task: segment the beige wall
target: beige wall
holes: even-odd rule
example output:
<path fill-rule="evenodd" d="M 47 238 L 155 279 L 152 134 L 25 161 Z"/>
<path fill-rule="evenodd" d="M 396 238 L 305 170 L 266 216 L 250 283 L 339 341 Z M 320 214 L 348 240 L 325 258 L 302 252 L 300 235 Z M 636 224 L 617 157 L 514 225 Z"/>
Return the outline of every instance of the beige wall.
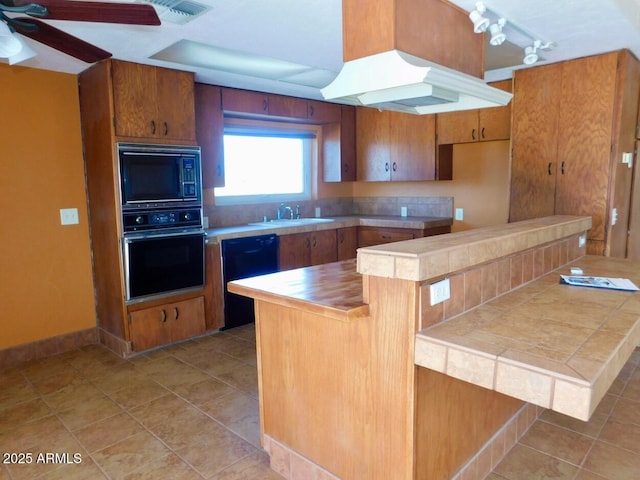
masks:
<path fill-rule="evenodd" d="M 0 163 L 0 195 L 3 215 L 0 240 L 2 263 L 0 270 L 0 293 L 2 308 L 0 319 L 0 349 L 89 328 L 96 326 L 89 239 L 78 97 L 76 76 L 0 64 L 0 103 L 4 114 L 0 137 L 2 156 Z M 60 208 L 79 208 L 80 225 L 60 226 Z"/>
<path fill-rule="evenodd" d="M 454 221 L 451 231 L 460 231 L 484 226 L 507 223 L 509 203 L 509 141 L 497 141 L 458 145 L 454 146 L 453 180 L 440 182 L 357 182 L 353 184 L 353 197 L 380 196 L 454 196 L 454 208 L 464 208 L 464 221 Z"/>

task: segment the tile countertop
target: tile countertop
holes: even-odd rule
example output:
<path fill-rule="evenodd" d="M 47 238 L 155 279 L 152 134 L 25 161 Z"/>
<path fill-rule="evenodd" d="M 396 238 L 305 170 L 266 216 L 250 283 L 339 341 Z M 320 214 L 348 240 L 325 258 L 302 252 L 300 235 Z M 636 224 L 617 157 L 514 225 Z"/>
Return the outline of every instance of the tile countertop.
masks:
<path fill-rule="evenodd" d="M 453 221 L 452 217 L 424 217 L 378 216 L 340 216 L 336 217 L 323 217 L 332 221 L 314 224 L 289 226 L 285 224 L 271 225 L 243 225 L 215 228 L 206 230 L 207 236 L 207 243 L 217 243 L 226 239 L 275 233 L 280 235 L 313 231 L 342 228 L 356 226 L 387 227 L 413 229 L 425 229 L 452 225 Z"/>
<path fill-rule="evenodd" d="M 420 331 L 416 336 L 415 357 L 416 364 L 448 375 L 585 421 L 589 418 L 640 340 L 640 293 L 570 286 L 559 283 L 559 274 L 570 274 L 570 266 L 564 266 L 540 279 L 452 319 Z M 640 287 L 640 261 L 585 255 L 570 265 L 582 267 L 585 275 L 629 278 Z"/>

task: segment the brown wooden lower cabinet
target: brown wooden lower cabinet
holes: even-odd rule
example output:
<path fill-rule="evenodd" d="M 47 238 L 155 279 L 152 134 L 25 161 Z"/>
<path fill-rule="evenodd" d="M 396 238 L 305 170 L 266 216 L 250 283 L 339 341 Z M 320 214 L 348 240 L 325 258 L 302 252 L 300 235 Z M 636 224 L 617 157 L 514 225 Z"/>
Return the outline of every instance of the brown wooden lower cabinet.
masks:
<path fill-rule="evenodd" d="M 358 246 L 357 241 L 357 231 L 358 227 L 347 227 L 336 229 L 337 237 L 337 261 L 347 260 L 352 258 L 356 258 L 357 252 L 356 250 Z"/>
<path fill-rule="evenodd" d="M 279 239 L 279 270 L 285 270 L 333 262 L 337 261 L 337 237 L 335 229 L 329 229 L 303 233 L 281 235 Z"/>
<path fill-rule="evenodd" d="M 449 226 L 437 227 L 422 229 L 413 229 L 390 227 L 376 227 L 360 226 L 358 229 L 358 248 L 360 248 L 412 239 L 441 234 L 450 233 L 451 229 Z"/>
<path fill-rule="evenodd" d="M 188 300 L 160 305 L 135 311 L 129 313 L 130 331 L 133 351 L 141 351 L 200 335 L 205 332 L 204 297 L 197 297 Z"/>

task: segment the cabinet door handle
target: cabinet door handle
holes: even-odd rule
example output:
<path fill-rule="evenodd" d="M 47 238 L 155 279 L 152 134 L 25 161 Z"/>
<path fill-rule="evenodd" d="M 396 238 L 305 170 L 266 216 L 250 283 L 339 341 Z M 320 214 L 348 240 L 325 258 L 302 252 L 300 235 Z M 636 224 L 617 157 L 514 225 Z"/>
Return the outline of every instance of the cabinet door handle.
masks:
<path fill-rule="evenodd" d="M 263 111 L 266 112 L 267 112 L 268 108 L 268 103 L 267 99 L 264 99 L 263 102 Z"/>
<path fill-rule="evenodd" d="M 156 132 L 156 125 L 155 120 L 151 120 L 151 132 L 154 136 Z"/>
<path fill-rule="evenodd" d="M 309 116 L 312 117 L 314 116 L 314 108 L 315 107 L 311 106 L 309 108 Z"/>
<path fill-rule="evenodd" d="M 168 127 L 168 123 L 165 121 L 163 122 L 164 126 L 164 131 L 163 135 L 166 136 L 167 136 L 169 131 Z"/>
<path fill-rule="evenodd" d="M 217 173 L 218 177 L 222 177 L 222 166 L 223 165 L 219 164 L 217 166 Z"/>
<path fill-rule="evenodd" d="M 388 172 L 389 170 L 389 163 L 387 162 L 385 162 L 385 172 Z"/>
<path fill-rule="evenodd" d="M 165 323 L 167 319 L 166 312 L 163 308 L 162 310 L 161 316 L 161 320 L 164 324 Z"/>
<path fill-rule="evenodd" d="M 177 307 L 174 307 L 174 316 L 175 320 L 178 320 L 179 316 L 179 311 Z"/>
<path fill-rule="evenodd" d="M 548 170 L 548 175 L 552 175 L 552 162 L 549 162 L 548 165 L 547 172 Z"/>
<path fill-rule="evenodd" d="M 306 247 L 306 248 L 310 248 L 310 239 L 308 238 L 306 238 L 306 243 L 305 241 Z"/>
<path fill-rule="evenodd" d="M 387 240 L 391 238 L 389 235 L 382 235 L 381 238 L 385 240 Z"/>
<path fill-rule="evenodd" d="M 393 162 L 393 166 L 392 168 L 394 172 L 397 171 L 397 163 L 395 162 Z"/>
<path fill-rule="evenodd" d="M 312 246 L 315 248 L 317 245 L 317 240 L 315 236 L 313 237 Z"/>
<path fill-rule="evenodd" d="M 472 140 L 476 140 L 476 129 L 472 129 Z"/>
<path fill-rule="evenodd" d="M 482 127 L 481 132 L 481 136 L 483 140 L 485 137 L 485 127 Z"/>
<path fill-rule="evenodd" d="M 562 161 L 561 164 L 561 174 L 564 175 L 565 173 L 565 161 Z"/>

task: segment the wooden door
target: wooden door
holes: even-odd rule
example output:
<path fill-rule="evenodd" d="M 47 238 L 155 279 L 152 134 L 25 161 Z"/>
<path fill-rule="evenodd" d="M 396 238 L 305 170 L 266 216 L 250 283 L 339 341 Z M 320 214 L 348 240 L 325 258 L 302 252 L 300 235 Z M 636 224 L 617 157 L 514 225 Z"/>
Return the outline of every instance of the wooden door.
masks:
<path fill-rule="evenodd" d="M 279 238 L 279 270 L 285 270 L 299 268 L 311 265 L 311 260 L 310 239 L 308 233 L 300 233 L 296 234 L 281 235 Z"/>
<path fill-rule="evenodd" d="M 391 155 L 391 181 L 423 181 L 435 179 L 435 159 L 436 155 L 435 140 L 435 115 L 414 115 L 396 112 L 387 112 L 389 119 L 389 132 Z"/>
<path fill-rule="evenodd" d="M 201 146 L 202 176 L 203 189 L 224 186 L 224 120 L 221 99 L 220 87 L 203 84 L 195 84 L 195 107 L 197 134 L 197 143 Z"/>
<path fill-rule="evenodd" d="M 335 229 L 329 229 L 312 232 L 309 234 L 311 247 L 311 258 L 310 265 L 316 265 L 333 262 L 337 261 L 337 238 Z"/>
<path fill-rule="evenodd" d="M 510 206 L 509 222 L 554 215 L 555 209 L 555 193 L 559 103 L 561 93 L 562 63 L 515 71 L 514 88 L 515 93 L 512 103 L 512 152 Z"/>
<path fill-rule="evenodd" d="M 171 340 L 170 319 L 167 310 L 164 306 L 159 306 L 136 311 L 129 313 L 130 327 L 130 334 L 134 351 L 142 351 L 169 343 Z"/>
<path fill-rule="evenodd" d="M 268 95 L 268 114 L 271 116 L 275 116 L 287 118 L 305 119 L 306 121 L 308 114 L 308 110 L 307 99 L 278 95 Z"/>
<path fill-rule="evenodd" d="M 478 110 L 478 117 L 479 141 L 488 141 L 509 139 L 511 134 L 511 101 L 508 105 L 501 107 L 484 108 Z M 512 79 L 502 81 L 489 84 L 495 88 L 510 92 L 512 91 Z"/>
<path fill-rule="evenodd" d="M 205 330 L 204 297 L 198 297 L 192 299 L 174 303 L 168 306 L 169 314 L 171 321 L 171 341 L 175 342 L 188 339 L 203 334 Z"/>
<path fill-rule="evenodd" d="M 612 54 L 589 57 L 563 63 L 562 80 L 562 100 L 560 105 L 558 129 L 558 150 L 557 181 L 555 203 L 555 214 L 588 215 L 593 218 L 593 225 L 588 234 L 588 238 L 592 240 L 604 241 L 608 215 L 609 177 L 612 140 L 613 107 L 616 99 L 616 67 L 618 56 L 616 52 Z"/>
<path fill-rule="evenodd" d="M 339 123 L 341 120 L 341 106 L 338 104 L 320 101 L 308 100 L 307 105 L 308 111 L 307 118 L 314 123 L 324 124 L 325 123 Z"/>
<path fill-rule="evenodd" d="M 388 181 L 391 177 L 391 160 L 389 122 L 389 112 L 367 107 L 356 107 L 356 144 L 357 166 L 357 180 L 362 181 Z"/>
<path fill-rule="evenodd" d="M 118 61 L 112 61 L 112 78 L 114 102 L 115 125 L 116 135 L 126 137 L 138 137 L 155 138 L 160 126 L 156 117 L 157 108 L 156 103 L 157 94 L 156 87 L 155 67 L 134 63 Z"/>
<path fill-rule="evenodd" d="M 479 140 L 478 121 L 478 110 L 470 110 L 466 111 L 441 113 L 436 115 L 437 129 L 437 140 L 438 144 L 454 144 L 471 142 L 475 142 Z"/>
<path fill-rule="evenodd" d="M 160 124 L 157 136 L 163 139 L 191 142 L 196 141 L 196 133 L 194 103 L 194 77 L 193 73 L 157 67 L 155 72 L 157 96 L 157 120 Z"/>
<path fill-rule="evenodd" d="M 357 254 L 356 250 L 358 246 L 357 243 L 357 227 L 344 227 L 336 230 L 337 242 L 337 259 L 338 261 L 356 258 Z"/>

